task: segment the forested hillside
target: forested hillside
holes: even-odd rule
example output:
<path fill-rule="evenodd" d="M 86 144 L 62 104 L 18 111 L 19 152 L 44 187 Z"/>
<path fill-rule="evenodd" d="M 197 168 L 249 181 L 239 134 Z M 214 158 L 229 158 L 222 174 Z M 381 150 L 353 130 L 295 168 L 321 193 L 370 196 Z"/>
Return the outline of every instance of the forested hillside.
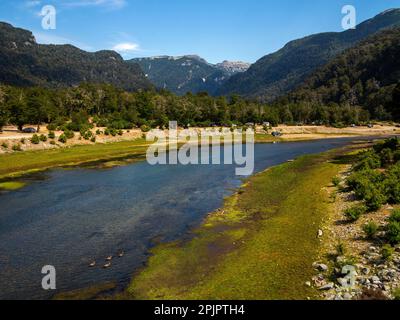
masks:
<path fill-rule="evenodd" d="M 6 23 L 0 23 L 0 83 L 19 86 L 40 86 L 52 88 L 75 86 L 83 82 L 102 83 L 107 83 L 130 91 L 151 88 L 151 84 L 146 78 L 138 65 L 126 63 L 119 54 L 113 51 L 101 51 L 93 53 L 86 52 L 70 45 L 43 45 L 37 44 L 31 32 L 16 28 Z"/>
<path fill-rule="evenodd" d="M 295 102 L 306 101 L 314 105 L 339 104 L 346 104 L 354 106 L 363 106 L 375 118 L 384 120 L 391 119 L 400 119 L 400 28 L 384 31 L 364 41 L 359 45 L 346 51 L 335 59 L 312 75 L 301 87 L 289 96 L 291 101 Z"/>
<path fill-rule="evenodd" d="M 312 35 L 289 43 L 282 49 L 272 54 L 265 56 L 251 66 L 247 72 L 235 75 L 228 80 L 217 93 L 223 95 L 235 93 L 247 97 L 265 101 L 271 101 L 278 97 L 287 93 L 299 85 L 318 68 L 327 63 L 345 50 L 356 45 L 360 41 L 386 28 L 400 25 L 400 9 L 393 9 L 382 13 L 373 18 L 362 23 L 354 30 L 348 30 L 340 33 L 334 32 Z"/>

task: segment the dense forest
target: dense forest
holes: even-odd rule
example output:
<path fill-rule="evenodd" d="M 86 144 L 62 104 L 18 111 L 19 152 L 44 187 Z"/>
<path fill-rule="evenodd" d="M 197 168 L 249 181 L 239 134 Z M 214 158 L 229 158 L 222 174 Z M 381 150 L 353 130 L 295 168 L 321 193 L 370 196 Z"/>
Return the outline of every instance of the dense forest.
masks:
<path fill-rule="evenodd" d="M 400 28 L 384 31 L 364 41 L 356 47 L 349 49 L 315 73 L 297 90 L 289 95 L 289 100 L 296 103 L 306 101 L 314 105 L 339 104 L 347 104 L 353 106 L 361 105 L 370 113 L 373 118 L 383 120 L 400 120 Z"/>
<path fill-rule="evenodd" d="M 278 105 L 268 105 L 245 100 L 238 96 L 214 98 L 203 92 L 195 95 L 189 93 L 184 96 L 178 96 L 166 91 L 149 91 L 129 92 L 107 85 L 82 84 L 78 87 L 61 89 L 47 89 L 39 87 L 21 88 L 6 86 L 0 86 L 0 126 L 10 123 L 22 128 L 26 124 L 50 123 L 59 126 L 70 120 L 77 124 L 76 131 L 80 130 L 79 125 L 87 123 L 88 118 L 92 117 L 98 125 L 118 129 L 126 129 L 143 126 L 154 127 L 165 127 L 171 119 L 178 122 L 181 126 L 209 126 L 215 124 L 229 126 L 233 124 L 241 125 L 250 122 L 261 123 L 267 121 L 274 125 L 281 123 L 294 124 L 298 122 L 340 125 L 365 122 L 369 120 L 369 113 L 358 106 L 342 105 L 328 106 L 305 103 L 294 103 Z"/>

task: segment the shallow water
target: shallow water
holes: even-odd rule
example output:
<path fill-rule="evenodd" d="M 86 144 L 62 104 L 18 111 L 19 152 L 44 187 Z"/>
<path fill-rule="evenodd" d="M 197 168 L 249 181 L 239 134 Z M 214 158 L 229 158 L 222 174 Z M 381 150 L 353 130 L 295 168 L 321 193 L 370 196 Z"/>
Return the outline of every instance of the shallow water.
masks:
<path fill-rule="evenodd" d="M 149 248 L 157 241 L 169 241 L 180 238 L 194 226 L 198 225 L 207 214 L 221 206 L 224 198 L 242 183 L 241 178 L 235 175 L 235 167 L 230 165 L 166 166 L 151 166 L 143 162 L 105 170 L 78 168 L 70 170 L 57 169 L 48 171 L 21 190 L 0 194 L 0 299 L 47 299 L 57 292 L 81 288 L 108 281 L 116 281 L 122 286 L 128 282 L 132 273 L 146 262 Z M 320 141 L 274 144 L 259 144 L 255 146 L 255 162 L 256 172 L 305 154 L 317 153 L 348 144 L 353 139 L 337 139 Z M 47 292 L 41 288 L 41 270 L 44 265 L 54 265 L 57 271 L 57 291 Z M 101 268 L 107 256 L 116 254 L 121 248 L 127 253 L 123 258 L 114 259 L 112 267 L 106 270 Z M 97 267 L 89 269 L 88 264 L 95 259 L 98 263 Z"/>

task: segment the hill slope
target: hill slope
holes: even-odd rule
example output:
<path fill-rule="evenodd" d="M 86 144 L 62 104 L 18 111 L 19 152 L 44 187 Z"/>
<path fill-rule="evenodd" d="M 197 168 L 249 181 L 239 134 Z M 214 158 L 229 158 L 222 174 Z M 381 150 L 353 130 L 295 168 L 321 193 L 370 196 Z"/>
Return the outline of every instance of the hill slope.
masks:
<path fill-rule="evenodd" d="M 125 62 L 120 55 L 113 51 L 101 51 L 93 53 L 86 52 L 70 45 L 43 45 L 37 44 L 32 33 L 26 30 L 15 28 L 11 25 L 6 23 L 0 23 L 0 83 L 21 86 L 37 86 L 54 87 L 75 86 L 82 82 L 103 83 L 108 83 L 127 90 L 134 90 L 152 87 L 137 64 L 130 64 Z"/>
<path fill-rule="evenodd" d="M 287 93 L 298 85 L 308 76 L 319 67 L 325 64 L 345 50 L 355 45 L 360 41 L 386 28 L 400 25 L 400 9 L 393 9 L 384 12 L 371 19 L 364 22 L 357 26 L 356 30 L 349 30 L 339 33 L 332 32 L 313 35 L 288 43 L 285 47 L 275 53 L 266 56 L 262 58 L 250 67 L 248 71 L 233 76 L 218 90 L 217 94 L 225 95 L 235 93 L 248 97 L 268 101 Z"/>
<path fill-rule="evenodd" d="M 167 89 L 179 95 L 185 94 L 188 92 L 196 93 L 201 92 L 207 92 L 210 94 L 214 94 L 218 87 L 232 75 L 239 72 L 242 72 L 248 69 L 249 64 L 238 62 L 225 62 L 215 65 L 209 63 L 200 57 L 191 55 L 177 57 L 166 56 L 145 58 L 137 58 L 130 61 L 139 64 L 144 72 L 152 83 L 159 88 Z"/>
<path fill-rule="evenodd" d="M 307 101 L 319 104 L 328 104 L 333 102 L 339 104 L 359 105 L 365 107 L 377 118 L 384 117 L 385 110 L 391 113 L 395 119 L 400 119 L 400 28 L 383 31 L 369 38 L 353 48 L 347 50 L 325 66 L 321 68 L 306 80 L 305 84 L 289 95 L 290 100 L 296 102 Z"/>

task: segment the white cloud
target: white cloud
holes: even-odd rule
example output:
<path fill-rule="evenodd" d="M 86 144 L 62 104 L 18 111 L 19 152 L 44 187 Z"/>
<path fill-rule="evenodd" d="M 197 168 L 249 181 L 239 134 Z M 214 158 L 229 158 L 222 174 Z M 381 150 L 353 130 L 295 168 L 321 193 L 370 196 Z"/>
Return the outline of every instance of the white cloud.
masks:
<path fill-rule="evenodd" d="M 35 7 L 40 5 L 41 3 L 41 1 L 37 0 L 29 0 L 25 2 L 25 6 L 29 8 Z"/>
<path fill-rule="evenodd" d="M 62 3 L 64 6 L 71 7 L 101 7 L 99 6 L 115 9 L 119 9 L 123 7 L 127 4 L 127 0 L 63 0 Z"/>
<path fill-rule="evenodd" d="M 129 42 L 123 42 L 125 43 L 120 43 L 116 45 L 112 48 L 113 50 L 118 52 L 121 53 L 135 52 L 140 51 L 140 47 L 138 44 Z"/>

